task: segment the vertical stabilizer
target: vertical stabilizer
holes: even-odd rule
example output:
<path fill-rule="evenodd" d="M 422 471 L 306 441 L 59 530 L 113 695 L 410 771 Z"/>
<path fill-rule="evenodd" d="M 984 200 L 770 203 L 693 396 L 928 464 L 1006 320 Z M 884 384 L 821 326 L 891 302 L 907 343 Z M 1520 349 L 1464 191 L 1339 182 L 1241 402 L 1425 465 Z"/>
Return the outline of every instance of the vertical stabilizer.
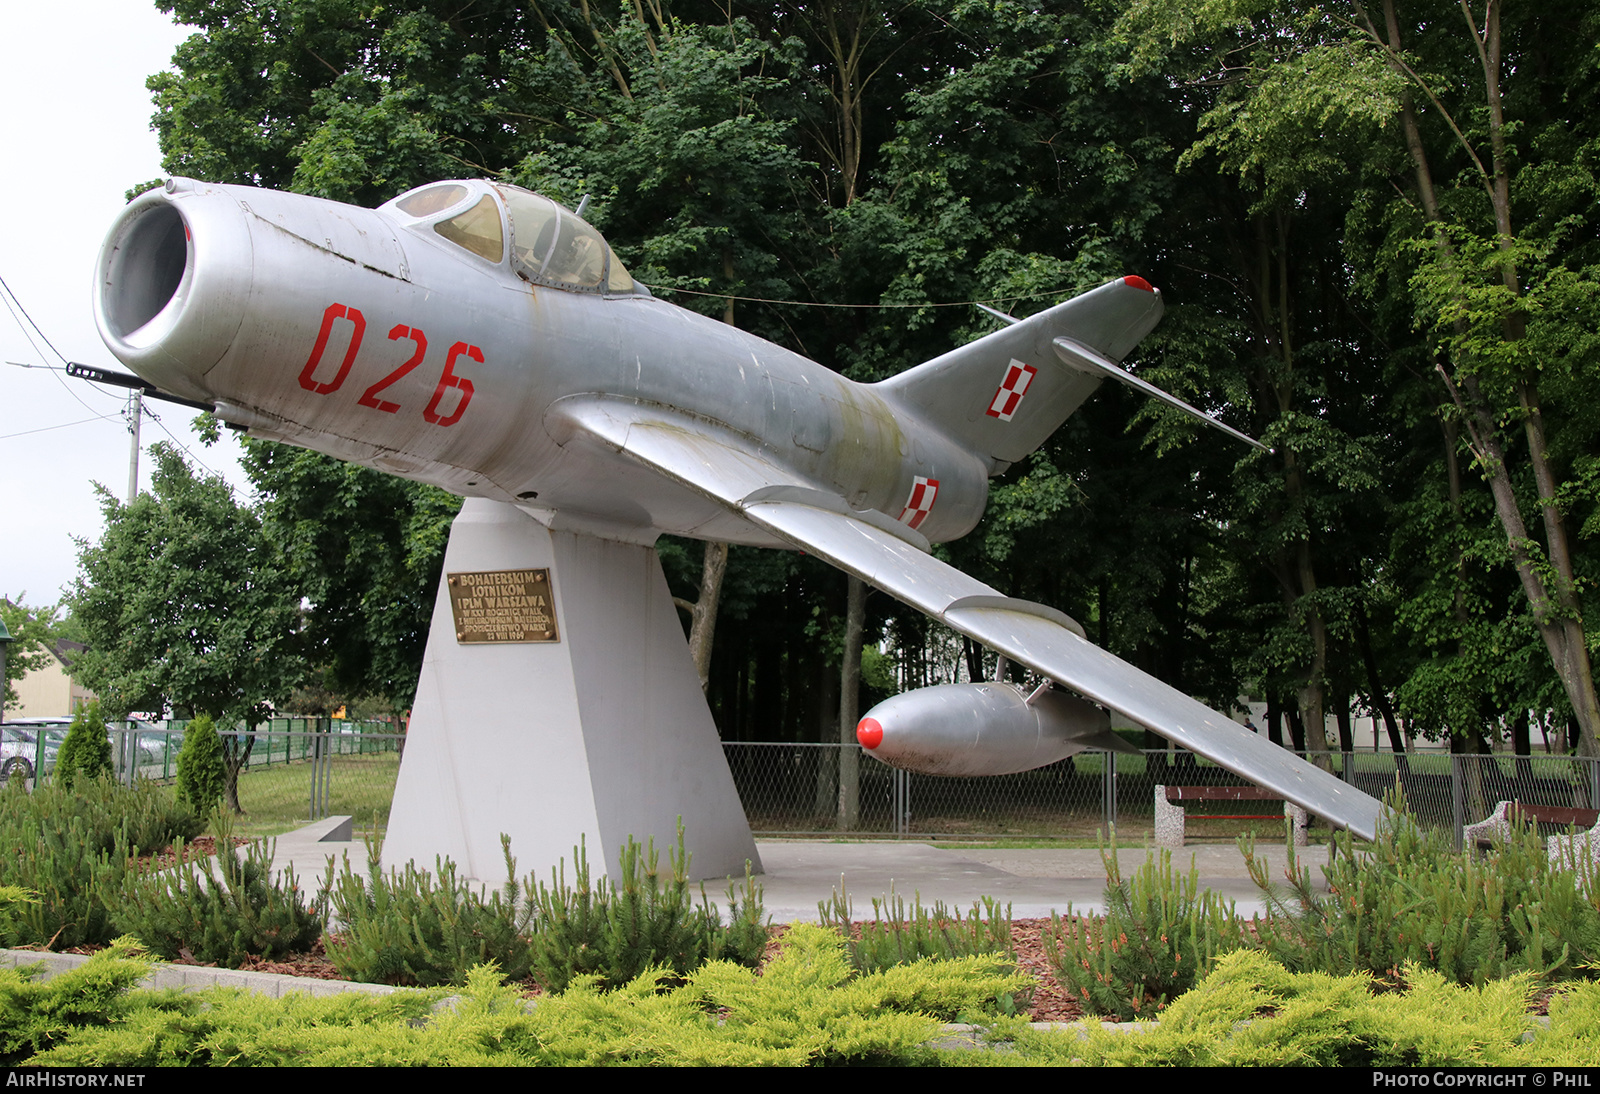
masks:
<path fill-rule="evenodd" d="M 1161 295 L 1142 278 L 1128 275 L 959 348 L 875 385 L 877 392 L 908 409 L 993 463 L 997 472 L 1036 449 L 1098 386 L 1102 378 L 1062 362 L 1053 341 L 1063 337 L 1120 362 L 1155 325 L 1164 311 Z"/>

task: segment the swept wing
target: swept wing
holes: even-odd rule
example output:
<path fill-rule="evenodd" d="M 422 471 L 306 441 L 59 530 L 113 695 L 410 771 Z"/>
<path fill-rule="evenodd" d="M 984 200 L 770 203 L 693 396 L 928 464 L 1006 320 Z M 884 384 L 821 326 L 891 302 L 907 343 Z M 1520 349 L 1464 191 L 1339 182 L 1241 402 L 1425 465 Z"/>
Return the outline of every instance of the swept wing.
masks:
<path fill-rule="evenodd" d="M 851 510 L 839 496 L 815 487 L 733 435 L 723 435 L 707 423 L 668 408 L 602 397 L 563 400 L 553 408 L 552 432 L 562 436 L 583 435 L 725 505 L 773 535 L 852 574 L 981 643 L 1231 771 L 1362 837 L 1375 838 L 1382 805 L 1375 799 L 1087 641 L 1079 625 L 1055 608 L 1013 599 L 927 554 L 928 543 L 919 533 L 877 512 Z"/>

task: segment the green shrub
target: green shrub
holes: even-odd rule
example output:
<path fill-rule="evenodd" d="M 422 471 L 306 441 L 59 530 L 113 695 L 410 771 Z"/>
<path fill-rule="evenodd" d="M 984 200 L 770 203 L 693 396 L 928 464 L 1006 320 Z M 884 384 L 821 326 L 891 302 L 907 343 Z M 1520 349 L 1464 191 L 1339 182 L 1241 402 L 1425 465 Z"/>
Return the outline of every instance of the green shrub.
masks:
<path fill-rule="evenodd" d="M 603 992 L 589 979 L 530 1008 L 491 966 L 473 970 L 456 1005 L 433 1009 L 439 993 L 270 998 L 222 989 L 187 995 L 128 989 L 143 968 L 138 961 L 92 959 L 79 973 L 96 968 L 64 992 L 55 988 L 62 978 L 35 985 L 15 970 L 0 970 L 0 995 L 24 984 L 24 1029 L 45 1027 L 36 1014 L 70 1001 L 79 1011 L 52 1028 L 28 1063 L 41 1066 L 261 1066 L 764 1065 L 932 1063 L 938 1056 L 926 1043 L 940 1033 L 939 1017 L 980 1010 L 985 999 L 1020 989 L 1022 977 L 983 958 L 926 961 L 854 978 L 838 937 L 820 927 L 801 925 L 790 931 L 784 951 L 759 975 L 729 962 L 708 962 L 676 988 L 656 969 L 615 991 Z M 115 992 L 87 992 L 82 982 L 119 974 Z M 76 1004 L 91 999 L 108 1017 Z"/>
<path fill-rule="evenodd" d="M 44 982 L 35 978 L 37 967 L 0 968 L 0 1065 L 15 1066 L 34 1055 L 91 1030 L 103 1030 L 123 1022 L 130 1014 L 148 1007 L 156 993 L 129 991 L 150 972 L 148 962 L 140 959 L 138 946 L 126 938 L 99 952 L 79 967 L 59 974 Z"/>
<path fill-rule="evenodd" d="M 873 898 L 873 918 L 853 929 L 853 910 L 848 894 L 835 889 L 831 899 L 818 904 L 820 923 L 837 931 L 845 940 L 852 964 L 859 972 L 872 972 L 928 957 L 941 958 L 987 954 L 1012 957 L 1010 905 L 1003 909 L 990 897 L 974 903 L 966 917 L 938 901 L 930 912 L 916 899 L 909 914 L 903 896 L 891 892 L 889 899 Z"/>
<path fill-rule="evenodd" d="M 98 701 L 94 701 L 81 708 L 74 716 L 57 757 L 52 780 L 66 790 L 96 778 L 109 778 L 113 775 L 112 750 Z"/>
<path fill-rule="evenodd" d="M 1248 842 L 1241 841 L 1255 880 L 1267 897 L 1268 913 L 1254 926 L 1264 948 L 1291 969 L 1313 969 L 1338 975 L 1360 972 L 1393 979 L 1407 962 L 1436 971 L 1457 984 L 1476 984 L 1524 972 L 1546 981 L 1579 976 L 1578 966 L 1600 960 L 1600 892 L 1591 860 L 1574 872 L 1551 862 L 1533 825 L 1520 825 L 1486 857 L 1454 852 L 1448 832 L 1422 830 L 1399 809 L 1390 809 L 1375 844 L 1358 852 L 1346 833 L 1335 834 L 1335 855 L 1323 869 L 1331 896 L 1313 892 L 1309 872 L 1291 864 L 1289 890 L 1275 890 Z"/>
<path fill-rule="evenodd" d="M 493 962 L 504 976 L 517 981 L 528 976 L 532 956 L 525 935 L 532 915 L 522 902 L 526 886 L 518 882 L 507 836 L 501 836 L 508 878 L 502 890 L 487 895 L 456 875 L 456 866 L 448 859 L 438 860 L 434 875 L 407 863 L 402 871 L 381 872 L 376 844 L 368 843 L 368 876 L 364 878 L 352 871 L 347 856 L 337 876 L 331 862 L 324 882 L 334 919 L 342 933 L 327 937 L 327 954 L 343 977 L 365 982 L 423 986 L 463 984 L 473 967 Z"/>
<path fill-rule="evenodd" d="M 1091 1013 L 1114 1015 L 1123 1020 L 1150 1017 L 1209 972 L 1219 956 L 1246 944 L 1243 926 L 1229 902 L 1202 888 L 1193 864 L 1185 876 L 1174 871 L 1169 850 L 1150 855 L 1130 880 L 1122 879 L 1114 845 L 1101 853 L 1107 873 L 1106 914 L 1074 917 L 1070 904 L 1065 919 L 1054 916 L 1044 941 L 1057 981 Z"/>
<path fill-rule="evenodd" d="M 1162 1011 L 1159 1025 L 1141 1026 L 1138 1035 L 1092 1028 L 1084 1036 L 1017 1029 L 1013 1045 L 1017 1063 L 1076 1063 L 1089 1066 L 1206 1066 L 1210 1067 L 1317 1066 L 1373 1067 L 1504 1066 L 1590 1062 L 1600 1045 L 1600 1032 L 1590 1023 L 1574 1041 L 1541 1032 L 1527 1012 L 1532 983 L 1527 975 L 1488 983 L 1480 989 L 1457 987 L 1432 971 L 1411 965 L 1403 969 L 1404 990 L 1376 992 L 1367 974 L 1293 973 L 1258 951 L 1242 950 L 1222 956 L 1208 976 Z"/>
<path fill-rule="evenodd" d="M 230 824 L 216 826 L 218 851 L 214 859 L 186 859 L 182 840 L 174 848 L 179 864 L 166 868 L 146 867 L 129 880 L 117 917 L 119 926 L 166 960 L 185 958 L 237 968 L 251 956 L 272 957 L 310 950 L 322 933 L 321 907 L 307 907 L 292 871 L 275 883 L 270 869 L 275 847 L 256 840 L 243 853 L 233 844 Z"/>
<path fill-rule="evenodd" d="M 177 802 L 168 788 L 143 780 L 131 788 L 103 778 L 83 782 L 71 790 L 49 784 L 30 794 L 21 786 L 0 792 L 0 839 L 13 839 L 20 845 L 43 830 L 68 824 L 74 817 L 84 821 L 88 849 L 109 853 L 119 837 L 127 846 L 147 851 L 165 848 L 176 838 L 190 839 L 204 831 L 206 821 L 192 810 Z M 0 858 L 0 881 L 10 863 Z"/>
<path fill-rule="evenodd" d="M 185 729 L 183 742 L 176 760 L 176 798 L 202 815 L 212 812 L 225 793 L 226 777 L 222 742 L 210 715 L 202 713 L 188 723 Z"/>
<path fill-rule="evenodd" d="M 730 924 L 726 926 L 702 893 L 698 908 L 691 897 L 681 824 L 675 850 L 669 854 L 670 876 L 663 877 L 653 842 L 643 848 L 630 837 L 620 854 L 620 884 L 614 885 L 604 876 L 592 885 L 584 843 L 575 848 L 574 885 L 566 885 L 564 859 L 554 872 L 550 887 L 540 883 L 533 897 L 537 912 L 533 942 L 533 974 L 546 991 L 561 992 L 577 977 L 593 976 L 602 987 L 617 987 L 656 967 L 680 978 L 709 960 L 727 959 L 752 968 L 759 965 L 768 938 L 760 891 L 747 872 L 743 897 L 731 883 L 728 890 Z"/>
<path fill-rule="evenodd" d="M 108 942 L 121 933 L 116 921 L 131 857 L 140 851 L 165 849 L 175 838 L 190 838 L 201 830 L 201 821 L 190 811 L 175 804 L 165 789 L 145 782 L 131 789 L 104 779 L 92 779 L 69 789 L 52 783 L 31 794 L 19 783 L 0 790 L 0 885 L 13 885 L 29 891 L 35 900 L 16 909 L 14 917 L 0 925 L 5 945 L 25 944 L 60 949 Z"/>

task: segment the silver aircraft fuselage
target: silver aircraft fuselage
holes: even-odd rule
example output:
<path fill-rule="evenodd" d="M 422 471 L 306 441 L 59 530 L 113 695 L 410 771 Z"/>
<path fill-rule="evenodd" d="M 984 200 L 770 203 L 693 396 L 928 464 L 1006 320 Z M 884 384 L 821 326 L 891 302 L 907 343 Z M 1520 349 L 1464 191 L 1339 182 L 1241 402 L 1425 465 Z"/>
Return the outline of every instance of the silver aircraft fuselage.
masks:
<path fill-rule="evenodd" d="M 715 504 L 611 453 L 607 474 L 595 474 L 596 451 L 562 428 L 563 400 L 597 396 L 676 409 L 764 454 L 855 507 L 901 516 L 921 479 L 938 483 L 938 501 L 913 525 L 932 542 L 956 538 L 973 528 L 984 510 L 991 465 L 872 390 L 754 335 L 657 299 L 635 286 L 628 292 L 575 291 L 525 281 L 503 254 L 493 262 L 438 234 L 439 214 L 410 217 L 392 202 L 372 211 L 299 195 L 178 180 L 136 199 L 113 229 L 100 263 L 94 303 L 103 335 L 120 360 L 164 391 L 217 406 L 218 416 L 259 436 L 280 439 L 451 490 L 557 513 L 568 523 L 630 537 L 662 532 L 776 547 L 780 542 Z M 468 195 L 445 214 L 496 190 L 486 183 L 463 183 Z"/>

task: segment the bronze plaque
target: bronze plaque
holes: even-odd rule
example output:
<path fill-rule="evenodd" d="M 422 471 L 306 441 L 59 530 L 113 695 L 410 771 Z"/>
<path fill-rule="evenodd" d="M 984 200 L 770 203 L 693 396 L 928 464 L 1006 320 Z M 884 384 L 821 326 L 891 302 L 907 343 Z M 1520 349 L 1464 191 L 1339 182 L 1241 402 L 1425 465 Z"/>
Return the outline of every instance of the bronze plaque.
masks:
<path fill-rule="evenodd" d="M 559 634 L 548 569 L 521 570 L 447 574 L 447 580 L 458 643 L 559 642 Z"/>

